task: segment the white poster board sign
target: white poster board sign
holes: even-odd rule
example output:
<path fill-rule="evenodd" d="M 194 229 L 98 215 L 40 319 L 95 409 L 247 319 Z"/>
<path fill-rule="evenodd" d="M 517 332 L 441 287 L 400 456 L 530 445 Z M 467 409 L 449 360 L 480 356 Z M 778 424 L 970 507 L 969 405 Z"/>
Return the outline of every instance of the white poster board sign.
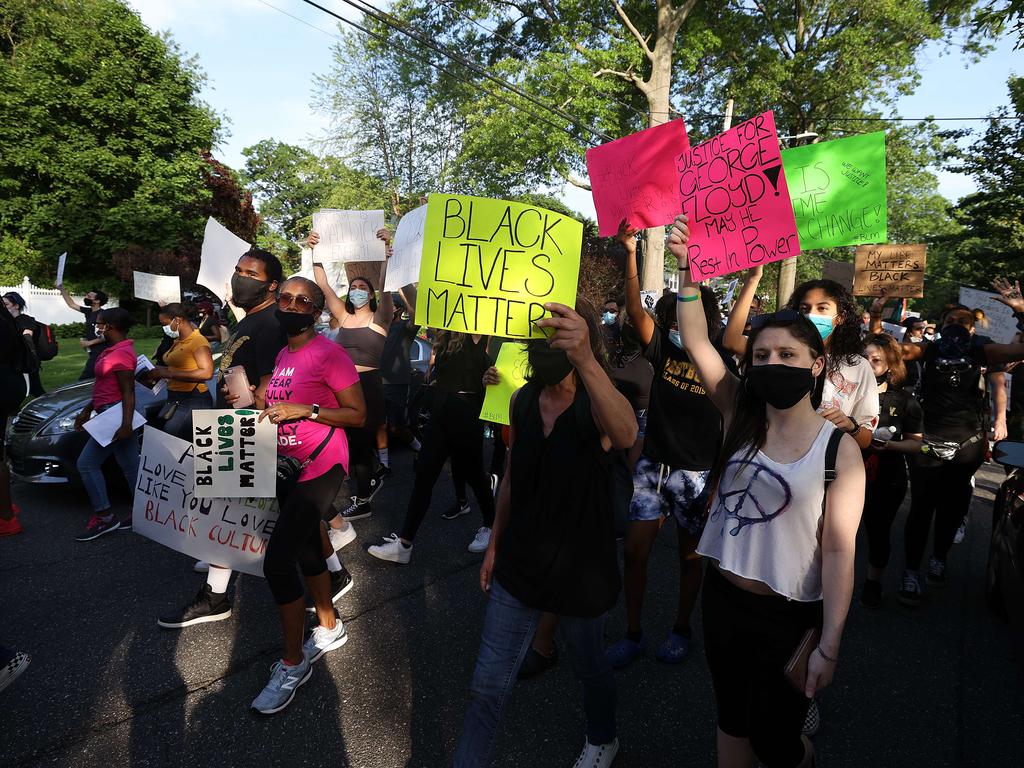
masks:
<path fill-rule="evenodd" d="M 210 216 L 206 225 L 201 251 L 201 263 L 196 282 L 210 290 L 214 295 L 223 299 L 235 267 L 240 257 L 251 248 L 250 244 L 239 238 Z"/>
<path fill-rule="evenodd" d="M 101 446 L 106 447 L 111 443 L 116 432 L 122 426 L 123 410 L 120 403 L 99 413 L 84 423 L 84 430 Z M 132 424 L 132 429 L 136 430 L 146 424 L 145 418 L 136 411 L 133 411 Z"/>
<path fill-rule="evenodd" d="M 134 287 L 134 297 L 162 304 L 176 303 L 181 301 L 180 277 L 176 275 L 159 275 L 137 271 L 133 271 Z"/>
<path fill-rule="evenodd" d="M 380 262 L 386 260 L 385 243 L 376 236 L 377 231 L 385 227 L 384 210 L 356 211 L 333 209 L 322 209 L 312 215 L 312 228 L 321 238 L 315 249 L 315 260 L 326 265 L 335 263 L 358 262 Z"/>
<path fill-rule="evenodd" d="M 67 252 L 65 252 L 60 255 L 58 259 L 56 283 L 57 286 L 62 286 L 63 284 L 64 273 L 66 264 Z"/>
<path fill-rule="evenodd" d="M 385 291 L 395 291 L 418 281 L 422 255 L 427 206 L 423 205 L 407 213 L 399 222 L 392 245 L 393 253 L 388 262 L 384 288 Z"/>
<path fill-rule="evenodd" d="M 261 576 L 263 555 L 279 514 L 275 498 L 197 498 L 193 486 L 193 445 L 149 426 L 145 429 L 132 513 L 133 531 L 167 547 L 195 558 L 252 575 Z"/>
<path fill-rule="evenodd" d="M 277 427 L 268 419 L 259 422 L 260 411 L 245 409 L 205 409 L 193 411 L 194 480 L 196 497 L 204 498 L 272 497 L 276 495 Z"/>
<path fill-rule="evenodd" d="M 653 313 L 658 300 L 662 297 L 663 291 L 641 291 L 641 300 L 644 310 Z"/>
<path fill-rule="evenodd" d="M 988 328 L 977 326 L 975 331 L 979 334 L 991 337 L 996 343 L 1011 343 L 1017 331 L 1017 322 L 1011 309 L 994 298 L 999 294 L 962 286 L 959 290 L 959 302 L 969 308 L 974 309 L 979 308 L 983 310 L 988 320 Z"/>

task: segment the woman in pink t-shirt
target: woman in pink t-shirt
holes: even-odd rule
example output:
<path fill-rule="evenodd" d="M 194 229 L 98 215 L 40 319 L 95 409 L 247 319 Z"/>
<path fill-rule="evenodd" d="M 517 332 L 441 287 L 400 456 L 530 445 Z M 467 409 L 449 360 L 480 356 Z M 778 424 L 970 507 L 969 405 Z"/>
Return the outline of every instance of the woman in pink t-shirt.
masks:
<path fill-rule="evenodd" d="M 92 398 L 75 420 L 75 429 L 81 432 L 94 411 L 98 413 L 120 405 L 122 416 L 121 424 L 108 445 L 102 447 L 91 435 L 77 461 L 77 467 L 93 507 L 93 513 L 83 534 L 77 537 L 77 541 L 88 541 L 121 528 L 131 530 L 131 517 L 121 524 L 115 519 L 110 507 L 102 465 L 110 455 L 114 456 L 125 476 L 129 488 L 133 493 L 139 464 L 139 445 L 132 427 L 135 402 L 134 376 L 136 365 L 136 356 L 131 339 L 126 337 L 132 323 L 128 311 L 118 308 L 101 310 L 95 321 L 96 334 L 109 345 L 96 358 Z"/>
<path fill-rule="evenodd" d="M 269 683 L 251 705 L 262 714 L 276 713 L 290 704 L 296 689 L 310 678 L 311 664 L 326 652 L 346 643 L 347 634 L 333 607 L 327 559 L 336 557 L 321 521 L 330 508 L 345 479 L 349 460 L 345 428 L 359 428 L 365 423 L 366 409 L 357 371 L 345 350 L 318 335 L 313 325 L 325 306 L 324 294 L 311 280 L 295 277 L 281 285 L 276 316 L 289 341 L 278 355 L 265 395 L 267 407 L 259 417 L 278 425 L 278 452 L 303 462 L 296 487 L 285 497 L 279 498 L 280 512 L 264 558 L 264 573 L 280 613 L 284 637 L 284 652 L 280 662 L 274 665 Z M 303 644 L 304 592 L 296 567 L 304 576 L 320 623 Z"/>

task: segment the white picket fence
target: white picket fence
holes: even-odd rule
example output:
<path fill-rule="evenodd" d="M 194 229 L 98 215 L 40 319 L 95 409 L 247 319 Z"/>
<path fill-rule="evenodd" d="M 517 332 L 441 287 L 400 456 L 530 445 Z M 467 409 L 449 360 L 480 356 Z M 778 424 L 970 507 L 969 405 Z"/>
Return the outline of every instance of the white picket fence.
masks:
<path fill-rule="evenodd" d="M 26 275 L 20 285 L 10 286 L 0 286 L 0 295 L 12 291 L 19 293 L 24 299 L 26 303 L 25 313 L 46 324 L 60 324 L 81 322 L 85 319 L 82 314 L 71 309 L 66 305 L 59 290 L 40 288 L 32 284 Z M 118 306 L 118 301 L 116 297 L 111 297 L 106 306 L 111 307 Z M 73 295 L 74 299 L 80 304 L 84 301 L 81 295 Z"/>

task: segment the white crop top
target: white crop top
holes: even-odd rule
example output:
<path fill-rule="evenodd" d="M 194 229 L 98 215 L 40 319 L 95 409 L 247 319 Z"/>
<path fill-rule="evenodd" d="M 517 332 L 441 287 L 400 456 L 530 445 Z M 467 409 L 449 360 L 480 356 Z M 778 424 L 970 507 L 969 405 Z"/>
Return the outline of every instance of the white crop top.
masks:
<path fill-rule="evenodd" d="M 797 601 L 808 602 L 822 599 L 820 534 L 823 516 L 825 458 L 829 438 L 835 428 L 826 420 L 807 453 L 793 463 L 778 463 L 760 451 L 748 459 L 743 451 L 733 456 L 725 466 L 707 523 L 697 549 L 698 553 L 718 561 L 720 568 L 745 578 L 763 582 L 778 594 Z"/>

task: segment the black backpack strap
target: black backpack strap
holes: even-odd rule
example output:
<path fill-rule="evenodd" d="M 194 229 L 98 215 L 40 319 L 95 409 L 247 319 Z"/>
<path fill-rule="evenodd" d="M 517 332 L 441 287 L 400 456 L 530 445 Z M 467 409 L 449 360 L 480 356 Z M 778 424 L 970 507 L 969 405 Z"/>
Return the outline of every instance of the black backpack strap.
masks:
<path fill-rule="evenodd" d="M 830 485 L 836 478 L 838 474 L 836 469 L 838 453 L 841 440 L 844 434 L 842 430 L 834 428 L 827 445 L 825 456 L 824 485 L 826 493 Z"/>
<path fill-rule="evenodd" d="M 326 448 L 337 428 L 333 426 L 331 426 L 328 433 L 323 440 L 311 454 L 302 464 L 301 467 L 304 468 L 313 462 L 322 452 Z"/>

